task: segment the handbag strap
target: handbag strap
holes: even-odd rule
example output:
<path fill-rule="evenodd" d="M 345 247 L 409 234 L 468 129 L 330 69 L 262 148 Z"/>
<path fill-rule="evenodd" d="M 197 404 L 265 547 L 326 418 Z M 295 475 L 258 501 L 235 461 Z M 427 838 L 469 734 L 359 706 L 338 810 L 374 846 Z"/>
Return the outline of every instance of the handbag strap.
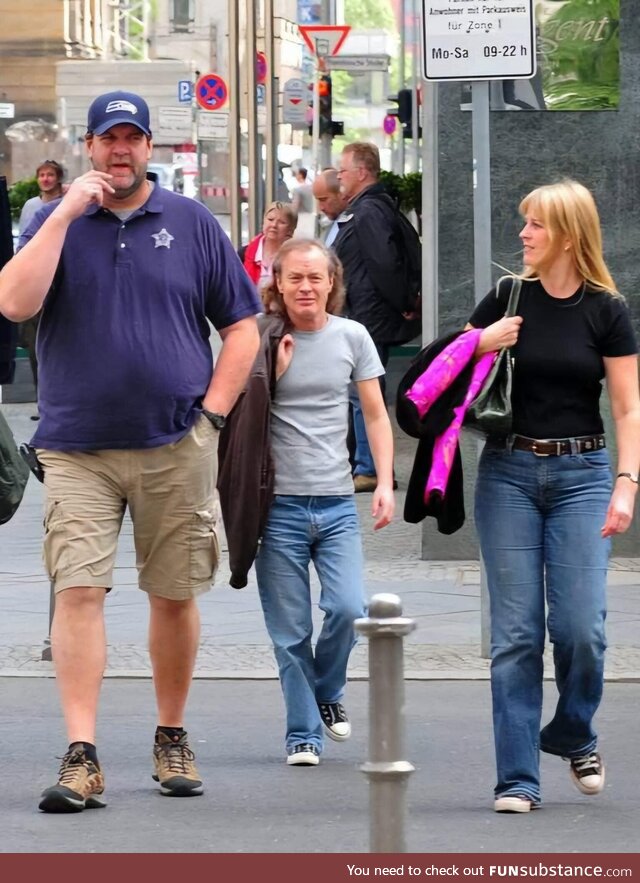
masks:
<path fill-rule="evenodd" d="M 498 293 L 503 280 L 511 280 L 511 286 L 508 303 L 506 308 L 505 317 L 511 317 L 516 315 L 523 280 L 519 277 L 515 276 L 504 276 L 499 279 L 497 285 Z"/>

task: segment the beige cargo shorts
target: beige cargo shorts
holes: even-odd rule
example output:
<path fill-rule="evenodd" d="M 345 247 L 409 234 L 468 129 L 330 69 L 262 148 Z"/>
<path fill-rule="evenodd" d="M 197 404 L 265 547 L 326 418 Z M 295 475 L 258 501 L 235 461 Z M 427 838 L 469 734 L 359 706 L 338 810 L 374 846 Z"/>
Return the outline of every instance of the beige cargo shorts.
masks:
<path fill-rule="evenodd" d="M 112 587 L 117 544 L 126 508 L 131 516 L 140 589 L 153 595 L 172 600 L 188 600 L 211 588 L 219 560 L 219 547 L 216 529 L 219 508 L 216 488 L 218 432 L 204 416 L 199 416 L 190 432 L 176 443 L 148 449 L 63 452 L 38 449 L 37 454 L 44 469 L 46 494 L 44 556 L 45 566 L 57 592 L 73 587 Z"/>

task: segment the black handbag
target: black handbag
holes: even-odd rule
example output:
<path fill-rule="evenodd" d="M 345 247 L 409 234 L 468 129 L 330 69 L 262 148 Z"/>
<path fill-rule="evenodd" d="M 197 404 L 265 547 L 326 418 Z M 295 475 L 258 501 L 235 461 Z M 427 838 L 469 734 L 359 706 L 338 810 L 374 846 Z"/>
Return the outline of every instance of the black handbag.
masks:
<path fill-rule="evenodd" d="M 29 469 L 22 459 L 16 446 L 13 434 L 2 413 L 0 413 L 0 524 L 8 522 L 16 511 L 22 499 L 29 475 Z"/>
<path fill-rule="evenodd" d="M 495 435 L 505 436 L 510 434 L 512 427 L 512 412 L 511 399 L 513 376 L 513 365 L 514 359 L 508 347 L 500 350 L 492 367 L 480 391 L 467 410 L 463 424 L 464 428 L 480 436 Z M 498 282 L 496 288 L 496 296 L 499 296 L 501 282 L 506 280 L 512 282 L 505 317 L 510 317 L 516 314 L 523 279 L 516 277 L 502 277 Z"/>

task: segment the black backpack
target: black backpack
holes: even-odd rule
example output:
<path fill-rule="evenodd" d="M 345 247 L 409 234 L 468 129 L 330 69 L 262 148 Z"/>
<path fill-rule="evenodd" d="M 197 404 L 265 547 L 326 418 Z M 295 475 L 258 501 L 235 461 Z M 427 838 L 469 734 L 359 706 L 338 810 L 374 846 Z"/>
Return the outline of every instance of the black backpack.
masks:
<path fill-rule="evenodd" d="M 421 291 L 422 281 L 422 257 L 421 240 L 416 230 L 407 217 L 397 207 L 393 199 L 389 195 L 384 194 L 385 201 L 393 211 L 393 229 L 392 238 L 395 245 L 399 263 L 398 271 L 402 280 L 403 304 L 400 312 L 412 312 L 416 310 Z"/>

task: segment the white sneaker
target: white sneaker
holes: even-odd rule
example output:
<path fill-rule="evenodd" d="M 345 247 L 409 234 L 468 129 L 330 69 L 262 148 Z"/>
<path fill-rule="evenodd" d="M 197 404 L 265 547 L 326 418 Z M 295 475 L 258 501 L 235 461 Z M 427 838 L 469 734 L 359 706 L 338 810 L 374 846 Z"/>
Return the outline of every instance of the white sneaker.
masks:
<path fill-rule="evenodd" d="M 308 743 L 299 743 L 291 748 L 288 753 L 287 762 L 288 765 L 296 765 L 309 766 L 318 765 L 320 760 L 319 752 L 315 745 Z"/>
<path fill-rule="evenodd" d="M 329 737 L 335 741 L 345 741 L 351 737 L 351 725 L 344 707 L 339 703 L 318 703 L 318 706 L 326 733 Z"/>
<path fill-rule="evenodd" d="M 505 795 L 495 799 L 494 806 L 495 812 L 516 813 L 525 813 L 535 808 L 535 805 L 531 799 L 522 795 Z"/>
<path fill-rule="evenodd" d="M 572 780 L 576 786 L 583 794 L 592 795 L 599 793 L 603 790 L 605 783 L 605 766 L 600 754 L 595 751 L 583 756 L 572 758 L 567 758 L 570 762 L 570 773 Z"/>

